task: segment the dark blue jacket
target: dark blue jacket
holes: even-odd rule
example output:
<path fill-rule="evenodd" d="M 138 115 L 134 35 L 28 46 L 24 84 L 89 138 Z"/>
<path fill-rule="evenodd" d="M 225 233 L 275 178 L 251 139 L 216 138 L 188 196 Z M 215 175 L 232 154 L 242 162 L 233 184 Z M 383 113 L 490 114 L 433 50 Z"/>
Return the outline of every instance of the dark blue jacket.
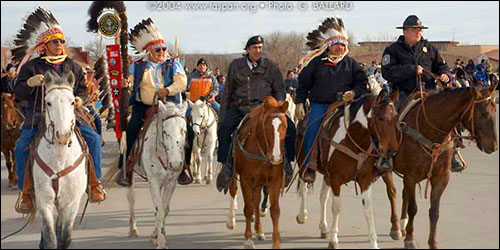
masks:
<path fill-rule="evenodd" d="M 337 94 L 352 90 L 356 93 L 356 98 L 367 92 L 367 76 L 357 61 L 346 55 L 335 67 L 330 61 L 324 59 L 327 55 L 327 51 L 321 55 L 315 58 L 300 72 L 298 80 L 298 87 L 296 91 L 296 103 L 305 103 L 307 97 L 312 102 L 327 104 L 337 101 Z"/>

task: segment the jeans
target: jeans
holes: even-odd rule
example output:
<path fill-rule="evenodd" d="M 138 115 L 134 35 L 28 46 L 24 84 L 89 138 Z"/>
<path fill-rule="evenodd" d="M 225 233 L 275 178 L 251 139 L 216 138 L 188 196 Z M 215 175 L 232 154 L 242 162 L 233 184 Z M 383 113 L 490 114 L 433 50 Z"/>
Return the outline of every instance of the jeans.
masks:
<path fill-rule="evenodd" d="M 311 110 L 308 122 L 308 128 L 305 134 L 305 139 L 304 154 L 308 157 L 306 157 L 303 165 L 306 167 L 310 159 L 310 153 L 309 153 L 313 146 L 321 124 L 323 122 L 325 113 L 326 113 L 330 104 L 323 104 L 319 103 L 311 102 Z"/>

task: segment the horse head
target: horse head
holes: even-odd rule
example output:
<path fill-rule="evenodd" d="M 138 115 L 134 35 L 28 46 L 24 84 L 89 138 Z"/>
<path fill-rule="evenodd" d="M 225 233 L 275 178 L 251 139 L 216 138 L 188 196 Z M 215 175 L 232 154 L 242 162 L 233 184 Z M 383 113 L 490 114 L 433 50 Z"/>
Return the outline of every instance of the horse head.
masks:
<path fill-rule="evenodd" d="M 258 147 L 261 152 L 272 165 L 278 165 L 282 163 L 284 158 L 284 144 L 287 128 L 287 120 L 285 114 L 288 108 L 288 102 L 279 102 L 274 98 L 270 96 L 264 97 L 264 99 L 262 104 L 252 109 L 250 113 L 250 118 L 249 125 L 252 137 L 256 138 Z"/>
<path fill-rule="evenodd" d="M 12 94 L 6 93 L 2 93 L 1 98 L 2 108 L 1 106 L 2 122 L 2 127 L 9 131 L 18 129 L 20 126 L 22 122 L 22 118 L 19 112 L 15 106 L 15 96 Z"/>
<path fill-rule="evenodd" d="M 371 113 L 368 125 L 371 135 L 376 137 L 379 143 L 380 154 L 383 158 L 390 157 L 399 149 L 398 131 L 396 129 L 398 126 L 398 115 L 394 105 L 399 97 L 399 90 L 394 91 L 390 97 L 386 90 L 381 90 L 372 106 L 370 113 Z"/>
<path fill-rule="evenodd" d="M 49 71 L 44 76 L 44 83 L 46 88 L 45 95 L 45 99 L 46 117 L 45 121 L 48 135 L 53 137 L 52 142 L 53 144 L 54 137 L 58 145 L 64 146 L 68 145 L 75 126 L 75 115 L 74 111 L 75 99 L 73 92 L 73 87 L 75 80 L 73 73 L 71 72 L 62 76 L 55 75 Z"/>
<path fill-rule="evenodd" d="M 189 100 L 188 99 L 188 103 L 191 108 L 192 108 L 191 115 L 191 119 L 194 135 L 199 136 L 201 132 L 202 128 L 206 128 L 210 121 L 209 120 L 210 117 L 208 105 L 206 101 L 198 100 L 194 103 L 193 103 Z"/>
<path fill-rule="evenodd" d="M 479 89 L 481 88 L 471 87 L 470 90 L 473 98 L 467 111 L 462 117 L 461 121 L 465 128 L 470 131 L 472 136 L 476 142 L 477 147 L 482 151 L 490 154 L 498 150 L 497 132 L 496 123 L 496 106 L 494 102 L 495 94 L 495 90 L 498 83 L 497 83 L 487 88 Z"/>
<path fill-rule="evenodd" d="M 168 166 L 172 168 L 175 171 L 182 170 L 184 163 L 184 155 L 186 143 L 187 124 L 184 116 L 187 108 L 187 101 L 176 105 L 170 102 L 165 103 L 159 102 L 158 118 L 161 123 L 161 133 L 156 136 L 161 139 L 167 153 Z"/>

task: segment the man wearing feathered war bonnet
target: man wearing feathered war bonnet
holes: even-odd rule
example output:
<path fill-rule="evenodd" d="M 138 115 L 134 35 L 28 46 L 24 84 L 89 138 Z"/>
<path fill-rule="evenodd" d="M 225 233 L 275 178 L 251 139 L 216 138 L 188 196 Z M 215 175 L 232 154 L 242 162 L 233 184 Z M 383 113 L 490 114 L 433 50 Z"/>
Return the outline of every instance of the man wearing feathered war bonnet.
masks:
<path fill-rule="evenodd" d="M 311 104 L 311 110 L 308 122 L 308 128 L 305 135 L 305 154 L 309 156 L 305 159 L 304 166 L 307 166 L 301 170 L 301 178 L 308 183 L 313 183 L 315 178 L 315 153 L 318 151 L 313 149 L 312 154 L 307 154 L 313 147 L 315 139 L 326 112 L 330 104 L 336 101 L 341 101 L 336 98 L 340 94 L 342 100 L 349 101 L 367 92 L 367 77 L 363 70 L 356 61 L 348 56 L 348 36 L 345 30 L 342 19 L 329 17 L 317 29 L 308 34 L 306 44 L 312 51 L 299 62 L 299 70 L 298 87 L 296 91 L 296 117 L 301 120 L 305 117 L 304 103 L 308 97 Z"/>
<path fill-rule="evenodd" d="M 130 74 L 129 79 L 125 79 L 126 84 L 134 84 L 131 93 L 129 103 L 133 108 L 132 114 L 126 130 L 127 138 L 127 145 L 126 156 L 127 160 L 126 169 L 120 166 L 120 171 L 126 171 L 125 176 L 122 172 L 118 174 L 117 184 L 130 187 L 134 164 L 133 164 L 135 156 L 129 157 L 139 132 L 141 128 L 148 109 L 157 104 L 157 98 L 166 98 L 167 101 L 177 104 L 181 103 L 181 92 L 185 91 L 187 84 L 187 78 L 182 65 L 168 54 L 164 39 L 162 35 L 154 24 L 151 18 L 143 20 L 132 29 L 129 35 L 129 40 L 138 53 L 146 53 L 143 57 L 135 61 L 129 68 Z M 178 179 L 179 184 L 188 184 L 192 182 L 192 178 L 186 172 L 189 168 L 189 162 L 186 160 L 184 168 Z"/>
<path fill-rule="evenodd" d="M 15 47 L 12 52 L 14 62 L 21 62 L 18 68 L 19 74 L 15 84 L 15 97 L 21 101 L 26 100 L 28 104 L 25 117 L 25 121 L 15 148 L 18 179 L 18 187 L 22 192 L 22 200 L 16 210 L 21 213 L 28 213 L 32 211 L 33 207 L 31 194 L 33 190 L 31 178 L 24 178 L 25 167 L 29 153 L 29 146 L 39 131 L 37 127 L 41 120 L 42 96 L 42 85 L 44 81 L 44 74 L 50 71 L 56 74 L 61 75 L 73 72 L 75 82 L 73 86 L 76 106 L 81 105 L 86 97 L 86 85 L 82 69 L 78 64 L 68 57 L 64 49 L 65 37 L 62 29 L 52 13 L 40 7 L 27 17 L 26 22 L 15 40 Z M 99 181 L 101 177 L 101 162 L 102 152 L 100 136 L 88 125 L 77 121 L 77 125 L 88 146 L 95 168 L 91 168 L 89 181 L 91 187 L 89 197 L 90 202 L 99 202 L 105 200 L 106 194 Z M 39 57 L 29 60 L 34 53 L 38 51 Z"/>

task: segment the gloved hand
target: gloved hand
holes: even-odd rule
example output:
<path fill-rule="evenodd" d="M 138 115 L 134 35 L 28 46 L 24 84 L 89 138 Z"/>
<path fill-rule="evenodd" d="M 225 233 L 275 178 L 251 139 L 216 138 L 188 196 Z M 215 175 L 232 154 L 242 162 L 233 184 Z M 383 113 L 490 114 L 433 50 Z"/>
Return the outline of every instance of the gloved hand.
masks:
<path fill-rule="evenodd" d="M 349 91 L 345 92 L 342 96 L 342 100 L 345 101 L 347 101 L 348 102 L 353 100 L 355 96 L 355 92 L 351 90 L 352 91 Z"/>
<path fill-rule="evenodd" d="M 79 108 L 83 106 L 83 102 L 82 98 L 78 97 L 75 97 L 75 108 Z"/>
<path fill-rule="evenodd" d="M 304 104 L 302 103 L 298 103 L 296 106 L 295 113 L 295 117 L 299 120 L 303 120 L 305 116 Z"/>
<path fill-rule="evenodd" d="M 30 87 L 34 87 L 41 86 L 43 82 L 44 78 L 44 75 L 40 74 L 38 74 L 31 77 L 27 80 L 27 85 Z"/>

